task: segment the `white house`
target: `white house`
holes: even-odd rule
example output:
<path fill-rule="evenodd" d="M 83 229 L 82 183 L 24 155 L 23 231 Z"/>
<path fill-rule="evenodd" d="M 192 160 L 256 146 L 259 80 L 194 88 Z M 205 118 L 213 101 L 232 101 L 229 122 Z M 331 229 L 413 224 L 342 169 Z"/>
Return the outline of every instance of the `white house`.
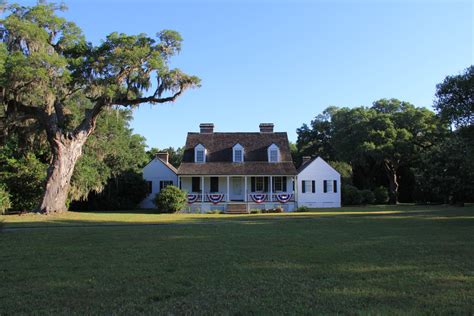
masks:
<path fill-rule="evenodd" d="M 178 169 L 178 180 L 180 188 L 188 193 L 188 210 L 194 212 L 206 212 L 213 209 L 234 213 L 247 212 L 252 209 L 272 209 L 278 206 L 282 207 L 285 211 L 294 211 L 296 204 L 294 186 L 296 182 L 296 169 L 292 161 L 287 134 L 283 132 L 273 132 L 273 123 L 261 123 L 259 132 L 214 132 L 214 125 L 210 123 L 200 124 L 200 133 L 188 133 L 182 162 Z"/>
<path fill-rule="evenodd" d="M 320 157 L 311 159 L 310 157 L 303 157 L 303 162 L 298 171 L 297 179 L 298 178 L 297 202 L 298 206 L 305 206 L 311 208 L 341 207 L 341 178 L 339 173 Z"/>
<path fill-rule="evenodd" d="M 273 131 L 274 125 L 270 123 L 261 123 L 259 132 L 214 132 L 214 124 L 204 122 L 200 127 L 200 133 L 190 132 L 187 136 L 182 162 L 177 171 L 168 162 L 168 156 L 162 156 L 155 159 L 146 166 L 143 172 L 146 180 L 150 182 L 150 195 L 141 203 L 141 207 L 153 207 L 151 200 L 160 189 L 169 184 L 175 184 L 187 193 L 188 203 L 187 212 L 206 212 L 212 210 L 218 210 L 230 213 L 246 213 L 253 209 L 273 209 L 280 206 L 284 211 L 294 211 L 298 206 L 317 207 L 340 207 L 340 174 L 320 158 L 306 159 L 297 172 L 292 160 L 287 133 Z"/>
<path fill-rule="evenodd" d="M 169 163 L 168 159 L 168 155 L 167 151 L 162 153 L 158 153 L 155 158 L 146 165 L 143 170 L 143 175 L 144 179 L 148 182 L 148 195 L 140 204 L 140 208 L 153 208 L 155 207 L 152 201 L 156 194 L 162 189 L 168 185 L 178 186 L 177 170 Z"/>

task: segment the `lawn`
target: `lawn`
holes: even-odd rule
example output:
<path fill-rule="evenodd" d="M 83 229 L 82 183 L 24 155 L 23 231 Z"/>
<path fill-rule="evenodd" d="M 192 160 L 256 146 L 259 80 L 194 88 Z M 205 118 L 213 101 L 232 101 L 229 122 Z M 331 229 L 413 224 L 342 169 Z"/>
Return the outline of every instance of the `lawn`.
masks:
<path fill-rule="evenodd" d="M 387 207 L 347 208 L 306 213 L 229 216 L 225 215 L 171 215 L 116 213 L 69 213 L 59 216 L 26 215 L 0 216 L 4 226 L 0 236 L 0 314 L 134 314 L 138 313 L 183 314 L 429 314 L 474 314 L 474 207 L 450 207 L 398 206 Z"/>

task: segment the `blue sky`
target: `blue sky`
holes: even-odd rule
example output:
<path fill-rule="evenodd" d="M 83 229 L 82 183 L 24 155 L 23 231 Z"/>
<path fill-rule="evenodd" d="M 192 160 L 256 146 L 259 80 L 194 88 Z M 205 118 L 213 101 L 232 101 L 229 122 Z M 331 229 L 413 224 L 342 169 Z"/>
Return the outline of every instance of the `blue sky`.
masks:
<path fill-rule="evenodd" d="M 132 34 L 141 33 L 153 34 L 163 29 L 175 29 L 184 37 L 183 50 L 173 61 L 173 65 L 188 73 L 198 75 L 202 80 L 202 88 L 188 92 L 175 103 L 164 105 L 144 105 L 135 111 L 132 126 L 135 132 L 145 136 L 150 147 L 184 146 L 187 131 L 197 131 L 200 122 L 214 122 L 217 131 L 257 131 L 260 122 L 274 122 L 276 131 L 287 131 L 291 141 L 296 141 L 296 129 L 331 105 L 351 107 L 370 104 L 377 99 L 393 97 L 431 108 L 436 86 L 447 75 L 459 73 L 473 63 L 474 45 L 473 1 L 440 1 L 416 0 L 382 1 L 351 1 L 347 0 L 325 1 L 256 0 L 200 1 L 76 1 L 65 1 L 70 10 L 65 15 L 81 27 L 90 41 L 97 43 L 108 34 L 114 31 Z"/>

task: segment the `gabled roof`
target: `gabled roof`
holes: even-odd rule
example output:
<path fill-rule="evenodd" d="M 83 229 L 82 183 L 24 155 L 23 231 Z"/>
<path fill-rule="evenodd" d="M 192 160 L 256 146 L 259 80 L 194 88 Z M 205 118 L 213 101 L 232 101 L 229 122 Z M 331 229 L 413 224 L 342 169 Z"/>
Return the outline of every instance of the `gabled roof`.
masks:
<path fill-rule="evenodd" d="M 318 156 L 311 158 L 310 160 L 303 164 L 297 169 L 297 173 L 299 174 L 300 173 L 310 165 L 316 160 L 319 159 L 326 165 L 337 173 L 339 174 L 339 172 L 335 169 L 328 163 L 325 160 Z"/>
<path fill-rule="evenodd" d="M 178 170 L 178 174 L 213 174 L 258 175 L 263 174 L 296 175 L 296 170 L 292 161 L 287 134 L 284 132 L 266 133 L 254 132 L 217 133 L 188 133 L 184 151 L 183 160 Z M 194 148 L 197 144 L 201 144 L 207 149 L 206 159 L 206 163 L 202 164 L 198 164 L 194 163 Z M 276 163 L 272 163 L 268 162 L 268 154 L 267 149 L 272 144 L 278 145 L 280 152 L 280 162 Z M 238 143 L 244 148 L 245 157 L 244 163 L 233 163 L 233 146 Z"/>
<path fill-rule="evenodd" d="M 154 161 L 155 160 L 156 160 L 160 162 L 170 169 L 170 170 L 176 174 L 178 173 L 178 171 L 173 165 L 168 162 L 167 164 L 163 159 L 156 157 L 150 161 L 150 162 L 146 164 L 144 168 Z"/>

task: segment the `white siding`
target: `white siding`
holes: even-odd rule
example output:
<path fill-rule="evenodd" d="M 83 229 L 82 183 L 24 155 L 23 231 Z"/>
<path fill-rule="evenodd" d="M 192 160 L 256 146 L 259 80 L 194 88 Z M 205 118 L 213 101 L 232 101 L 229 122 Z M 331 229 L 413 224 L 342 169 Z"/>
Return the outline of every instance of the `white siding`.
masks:
<path fill-rule="evenodd" d="M 149 164 L 144 167 L 143 172 L 143 176 L 146 181 L 152 181 L 152 193 L 147 196 L 140 204 L 140 208 L 153 208 L 155 207 L 152 201 L 155 196 L 160 190 L 160 181 L 172 181 L 174 186 L 178 185 L 176 173 L 169 168 L 165 163 L 158 158 L 154 158 Z"/>
<path fill-rule="evenodd" d="M 341 206 L 341 181 L 340 174 L 322 159 L 319 157 L 309 163 L 309 165 L 300 172 L 297 177 L 297 195 L 298 206 L 304 206 L 312 208 L 339 207 Z M 337 180 L 337 192 L 330 192 L 324 193 L 323 188 L 324 180 Z M 315 181 L 315 193 L 312 192 L 311 184 L 308 189 L 304 194 L 302 191 L 302 181 Z"/>

